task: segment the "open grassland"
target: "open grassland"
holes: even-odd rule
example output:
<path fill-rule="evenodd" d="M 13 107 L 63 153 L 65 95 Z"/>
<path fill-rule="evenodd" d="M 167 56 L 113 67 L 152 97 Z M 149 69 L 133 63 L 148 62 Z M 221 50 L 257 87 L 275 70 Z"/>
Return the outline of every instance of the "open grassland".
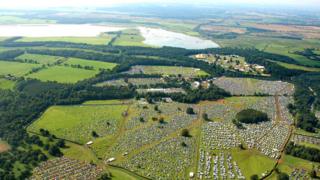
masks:
<path fill-rule="evenodd" d="M 262 155 L 258 152 L 254 150 L 236 150 L 232 152 L 233 159 L 234 158 L 243 172 L 247 180 L 251 178 L 249 177 L 255 174 L 257 174 L 261 178 L 261 174 L 266 172 L 266 170 L 270 172 L 273 168 L 275 166 L 276 162 L 275 160 L 263 155 Z"/>
<path fill-rule="evenodd" d="M 290 175 L 294 170 L 295 169 L 303 169 L 308 171 L 306 172 L 310 172 L 312 170 L 313 166 L 316 167 L 318 167 L 320 164 L 318 163 L 312 162 L 298 158 L 289 155 L 285 155 L 284 157 L 279 164 L 278 168 L 279 168 L 281 172 L 285 172 L 289 174 Z"/>
<path fill-rule="evenodd" d="M 320 62 L 318 61 L 311 60 L 303 56 L 293 53 L 296 51 L 301 51 L 307 48 L 320 48 L 320 40 L 297 40 L 281 38 L 274 38 L 270 37 L 268 38 L 256 36 L 248 35 L 241 35 L 234 39 L 217 39 L 216 42 L 224 47 L 238 47 L 240 46 L 244 48 L 256 48 L 263 51 L 282 55 L 291 57 L 292 58 L 302 65 L 315 66 L 320 66 Z"/>
<path fill-rule="evenodd" d="M 130 29 L 122 31 L 121 35 L 117 38 L 113 44 L 113 45 L 118 46 L 148 46 L 143 43 L 144 39 L 141 35 L 139 31 L 140 30 L 134 29 Z"/>
<path fill-rule="evenodd" d="M 319 72 L 320 70 L 320 68 L 315 68 L 303 66 L 292 64 L 282 62 L 274 61 L 273 61 L 271 62 L 275 62 L 280 65 L 288 69 L 303 70 L 303 71 L 314 72 Z"/>
<path fill-rule="evenodd" d="M 35 42 L 52 41 L 50 42 L 59 41 L 64 42 L 79 43 L 83 43 L 97 45 L 105 45 L 109 43 L 111 39 L 111 36 L 103 35 L 104 36 L 92 37 L 25 37 L 16 41 L 21 42 Z"/>
<path fill-rule="evenodd" d="M 65 59 L 63 57 L 53 56 L 46 55 L 30 54 L 24 54 L 20 56 L 19 56 L 16 58 L 17 60 L 30 61 L 30 60 L 35 61 L 38 63 L 43 64 L 51 64 L 55 63 L 59 60 Z"/>
<path fill-rule="evenodd" d="M 99 72 L 95 71 L 94 71 L 76 68 L 67 67 L 59 66 L 55 66 L 53 67 L 49 67 L 35 73 L 33 73 L 27 76 L 29 78 L 38 79 L 42 81 L 56 81 L 60 83 L 75 83 L 79 81 L 93 77 Z"/>
<path fill-rule="evenodd" d="M 1 78 L 0 79 L 0 89 L 13 89 L 15 85 L 15 82 L 13 81 Z"/>
<path fill-rule="evenodd" d="M 94 139 L 91 134 L 93 130 L 100 136 L 112 135 L 118 130 L 118 126 L 119 122 L 123 120 L 123 112 L 127 109 L 127 105 L 99 105 L 81 105 L 77 106 L 54 106 L 50 108 L 36 121 L 27 129 L 33 132 L 38 132 L 41 128 L 46 130 L 60 138 L 82 143 L 82 144 Z"/>
<path fill-rule="evenodd" d="M 37 68 L 41 66 L 37 64 L 31 64 L 15 62 L 1 61 L 0 62 L 0 75 L 8 75 L 8 74 L 19 77 L 23 76 L 33 69 L 33 68 Z"/>
<path fill-rule="evenodd" d="M 64 155 L 64 156 L 72 159 L 76 159 L 82 161 L 84 161 L 88 163 L 93 162 L 98 162 L 97 158 L 96 157 L 93 153 L 88 147 L 84 146 L 83 146 L 69 142 L 66 142 L 66 144 L 67 148 L 63 148 L 62 151 L 62 152 Z"/>
<path fill-rule="evenodd" d="M 10 148 L 10 146 L 5 142 L 0 140 L 0 153 L 8 151 Z"/>
<path fill-rule="evenodd" d="M 112 179 L 115 180 L 139 180 L 144 179 L 139 176 L 137 176 L 122 169 L 114 167 L 109 167 L 108 170 L 112 175 Z"/>
<path fill-rule="evenodd" d="M 118 64 L 113 63 L 97 61 L 88 60 L 76 58 L 70 58 L 63 64 L 66 65 L 79 65 L 83 67 L 93 67 L 93 69 L 99 71 L 101 69 L 112 69 Z"/>
<path fill-rule="evenodd" d="M 199 69 L 187 67 L 169 66 L 135 66 L 128 72 L 134 74 L 138 73 L 148 74 L 152 74 L 171 75 L 177 76 L 180 75 L 185 77 L 204 76 L 208 75 L 209 74 Z"/>

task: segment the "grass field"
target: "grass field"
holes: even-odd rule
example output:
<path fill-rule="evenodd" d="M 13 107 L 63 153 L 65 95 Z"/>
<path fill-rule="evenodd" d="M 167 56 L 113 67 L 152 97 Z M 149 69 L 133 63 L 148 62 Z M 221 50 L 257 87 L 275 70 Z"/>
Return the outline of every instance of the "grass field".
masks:
<path fill-rule="evenodd" d="M 140 34 L 139 30 L 135 29 L 127 29 L 129 30 L 124 30 L 120 36 L 120 37 L 117 38 L 113 44 L 113 45 L 118 46 L 148 46 L 143 43 L 144 39 Z"/>
<path fill-rule="evenodd" d="M 64 156 L 72 159 L 75 159 L 87 162 L 87 163 L 94 162 L 98 162 L 97 158 L 95 156 L 91 150 L 87 147 L 79 145 L 73 143 L 67 142 L 66 145 L 69 148 L 63 148 L 62 150 L 62 154 L 63 152 Z"/>
<path fill-rule="evenodd" d="M 91 134 L 93 130 L 94 131 L 101 136 L 111 135 L 116 132 L 118 127 L 118 123 L 123 119 L 122 114 L 128 107 L 124 105 L 112 105 L 108 106 L 100 105 L 89 105 L 87 106 L 81 105 L 77 106 L 54 106 L 49 108 L 43 115 L 43 116 L 33 123 L 27 130 L 34 132 L 38 132 L 41 128 L 49 130 L 53 134 L 60 138 L 63 138 L 68 140 L 75 141 L 81 143 L 85 143 L 89 141 L 94 139 Z"/>
<path fill-rule="evenodd" d="M 295 51 L 301 51 L 307 48 L 320 48 L 320 40 L 296 40 L 281 38 L 270 38 L 246 35 L 242 35 L 234 39 L 217 39 L 216 42 L 224 47 L 238 47 L 240 46 L 244 48 L 256 48 L 260 50 L 272 53 L 288 56 L 294 59 L 302 65 L 316 66 L 320 66 L 320 62 L 318 61 L 311 60 L 305 57 L 300 55 L 294 54 Z"/>
<path fill-rule="evenodd" d="M 70 58 L 63 64 L 72 65 L 80 65 L 84 67 L 87 66 L 93 67 L 95 69 L 93 70 L 99 71 L 99 69 L 112 69 L 118 64 L 113 63 L 97 61 L 88 60 L 76 58 Z"/>
<path fill-rule="evenodd" d="M 50 67 L 42 70 L 36 73 L 31 74 L 27 76 L 29 78 L 38 79 L 42 81 L 56 81 L 60 83 L 75 83 L 82 80 L 90 78 L 94 76 L 99 72 L 95 71 L 94 71 L 76 68 L 67 67 L 59 66 L 53 66 L 55 67 Z"/>
<path fill-rule="evenodd" d="M 58 61 L 59 60 L 63 59 L 63 57 L 53 56 L 46 55 L 30 54 L 24 54 L 20 56 L 15 59 L 22 60 L 32 60 L 37 62 L 41 64 L 52 64 Z"/>
<path fill-rule="evenodd" d="M 66 42 L 79 43 L 83 43 L 97 45 L 104 45 L 109 43 L 111 39 L 111 36 L 103 35 L 105 36 L 91 37 L 25 37 L 21 39 L 18 40 L 18 42 L 32 42 L 51 41 L 59 41 Z"/>
<path fill-rule="evenodd" d="M 280 62 L 273 61 L 271 62 L 275 62 L 280 65 L 288 69 L 303 70 L 303 71 L 314 72 L 319 72 L 320 70 L 320 68 L 315 68 L 303 66 L 292 64 Z"/>
<path fill-rule="evenodd" d="M 279 167 L 280 171 L 285 172 L 289 174 L 296 168 L 303 169 L 307 170 L 308 171 L 312 170 L 313 166 L 318 167 L 319 165 L 319 163 L 315 163 L 305 160 L 288 155 L 285 155 L 281 163 L 280 163 L 278 167 Z"/>
<path fill-rule="evenodd" d="M 0 89 L 13 89 L 15 85 L 15 82 L 10 80 L 0 78 Z"/>
<path fill-rule="evenodd" d="M 261 177 L 261 174 L 264 173 L 268 170 L 271 171 L 274 166 L 276 162 L 272 159 L 266 156 L 261 155 L 260 153 L 254 150 L 248 150 L 242 151 L 236 150 L 232 152 L 233 159 L 234 158 L 243 172 L 247 179 L 250 179 L 250 175 L 251 176 L 255 174 Z"/>
<path fill-rule="evenodd" d="M 40 67 L 40 65 L 36 64 L 31 64 L 15 62 L 1 61 L 0 62 L 0 75 L 6 75 L 11 74 L 11 75 L 20 77 L 24 75 L 30 71 L 34 68 Z"/>
<path fill-rule="evenodd" d="M 121 104 L 126 103 L 125 101 L 119 100 L 96 100 L 96 101 L 94 100 L 92 101 L 87 101 L 82 104 L 87 105 L 106 105 Z"/>

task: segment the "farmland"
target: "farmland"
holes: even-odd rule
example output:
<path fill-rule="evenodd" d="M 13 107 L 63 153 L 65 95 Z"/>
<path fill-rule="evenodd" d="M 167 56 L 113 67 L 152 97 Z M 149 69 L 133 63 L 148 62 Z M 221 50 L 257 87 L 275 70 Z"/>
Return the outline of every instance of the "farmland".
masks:
<path fill-rule="evenodd" d="M 10 80 L 0 78 L 0 89 L 13 89 L 15 85 L 15 82 Z"/>
<path fill-rule="evenodd" d="M 104 45 L 108 44 L 112 37 L 105 35 L 97 37 L 25 37 L 21 39 L 18 40 L 18 42 L 37 42 L 50 41 L 54 42 L 59 41 L 63 42 L 82 43 L 98 45 Z"/>
<path fill-rule="evenodd" d="M 69 66 L 75 65 L 79 65 L 83 67 L 92 67 L 93 69 L 94 70 L 99 71 L 101 69 L 105 69 L 105 70 L 109 69 L 113 69 L 116 65 L 115 63 L 102 62 L 96 61 L 89 61 L 84 59 L 74 58 L 68 58 L 68 60 L 62 64 Z"/>
<path fill-rule="evenodd" d="M 26 77 L 31 78 L 38 79 L 42 81 L 56 81 L 62 83 L 75 83 L 81 80 L 87 79 L 93 77 L 97 74 L 97 71 L 94 71 L 76 68 L 67 67 L 59 66 L 56 66 L 52 67 L 46 68 L 38 72 L 30 74 Z"/>
<path fill-rule="evenodd" d="M 22 63 L 16 62 L 0 61 L 0 75 L 13 75 L 11 76 L 21 77 L 30 72 L 33 68 L 37 68 L 41 66 L 37 64 L 34 64 Z"/>
<path fill-rule="evenodd" d="M 17 57 L 16 59 L 19 60 L 25 61 L 27 62 L 31 60 L 41 64 L 53 64 L 57 62 L 59 60 L 63 60 L 63 58 L 62 57 L 52 56 L 43 55 L 33 54 L 24 54 L 22 55 Z"/>
<path fill-rule="evenodd" d="M 111 173 L 111 179 L 253 179 L 254 174 L 259 179 L 277 179 L 280 172 L 286 173 L 292 179 L 311 179 L 310 175 L 313 169 L 320 176 L 319 152 L 319 135 L 320 89 L 318 81 L 320 69 L 318 58 L 320 46 L 318 25 L 312 23 L 320 23 L 317 19 L 279 14 L 234 10 L 218 11 L 209 8 L 196 15 L 196 10 L 177 11 L 169 5 L 165 7 L 158 7 L 149 12 L 140 11 L 138 15 L 119 11 L 106 13 L 107 9 L 77 11 L 71 12 L 61 10 L 14 15 L 0 16 L 0 23 L 9 24 L 9 30 L 15 31 L 15 23 L 27 24 L 29 37 L 0 37 L 0 99 L 0 179 L 97 179 L 104 173 Z M 63 27 L 61 31 L 32 33 L 32 25 L 38 29 Z M 305 146 L 295 151 L 287 151 L 293 142 Z M 93 27 L 90 31 L 84 28 L 76 32 L 65 29 L 67 27 Z M 207 43 L 215 43 L 219 44 L 219 48 L 200 49 Z M 56 33 L 69 35 L 57 37 L 39 35 Z M 243 116 L 250 117 L 250 121 L 243 121 Z M 93 34 L 90 38 L 82 33 Z M 173 11 L 179 18 L 172 17 Z M 101 33 L 94 36 L 94 30 Z M 74 34 L 84 37 L 70 37 Z M 42 23 L 49 23 L 43 27 Z"/>
<path fill-rule="evenodd" d="M 124 46 L 145 46 L 147 45 L 143 44 L 144 39 L 140 34 L 139 30 L 135 29 L 127 29 L 129 30 L 125 30 L 121 31 L 121 32 L 120 36 L 116 38 L 113 44 L 113 45 Z"/>

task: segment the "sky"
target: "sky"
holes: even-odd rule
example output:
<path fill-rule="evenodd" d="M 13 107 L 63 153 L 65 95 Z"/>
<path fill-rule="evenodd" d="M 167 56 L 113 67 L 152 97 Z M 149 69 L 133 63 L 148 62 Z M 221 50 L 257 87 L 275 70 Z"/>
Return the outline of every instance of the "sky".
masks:
<path fill-rule="evenodd" d="M 12 9 L 35 8 L 41 8 L 64 7 L 92 7 L 99 6 L 97 7 L 107 6 L 111 6 L 132 3 L 161 3 L 159 4 L 181 3 L 204 4 L 202 3 L 221 4 L 227 4 L 262 5 L 260 6 L 267 5 L 279 5 L 302 6 L 308 6 L 312 7 L 316 6 L 320 6 L 320 0 L 0 0 L 0 9 L 8 9 L 6 8 Z"/>

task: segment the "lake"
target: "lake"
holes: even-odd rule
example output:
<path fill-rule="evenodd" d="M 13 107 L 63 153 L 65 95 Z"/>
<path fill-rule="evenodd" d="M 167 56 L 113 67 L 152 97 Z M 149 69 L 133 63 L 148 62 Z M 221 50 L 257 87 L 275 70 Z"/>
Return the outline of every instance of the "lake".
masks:
<path fill-rule="evenodd" d="M 180 33 L 173 32 L 161 29 L 154 28 L 140 27 L 139 28 L 141 34 L 145 39 L 144 43 L 148 45 L 160 47 L 167 46 L 184 48 L 189 49 L 199 49 L 212 48 L 216 48 L 220 46 L 214 42 L 210 40 L 205 40 L 200 38 L 187 35 Z"/>
<path fill-rule="evenodd" d="M 93 37 L 97 36 L 101 33 L 103 32 L 107 32 L 118 31 L 123 29 L 125 28 L 115 27 L 105 26 L 86 24 L 46 24 L 44 25 L 0 25 L 0 37 L 11 37 L 15 36 L 34 37 Z"/>
<path fill-rule="evenodd" d="M 105 32 L 111 32 L 118 31 L 126 29 L 126 27 L 115 27 L 102 25 L 84 24 L 41 24 L 43 25 L 36 24 L 32 25 L 28 24 L 29 25 L 0 25 L 0 37 L 12 37 L 16 36 L 31 37 L 89 37 L 95 37 Z M 151 46 L 158 47 L 168 46 L 173 47 L 177 47 L 189 49 L 195 49 L 216 48 L 220 46 L 214 42 L 210 40 L 205 40 L 200 38 L 187 35 L 180 33 L 173 32 L 157 28 L 139 27 L 138 28 L 144 38 L 144 43 Z"/>

